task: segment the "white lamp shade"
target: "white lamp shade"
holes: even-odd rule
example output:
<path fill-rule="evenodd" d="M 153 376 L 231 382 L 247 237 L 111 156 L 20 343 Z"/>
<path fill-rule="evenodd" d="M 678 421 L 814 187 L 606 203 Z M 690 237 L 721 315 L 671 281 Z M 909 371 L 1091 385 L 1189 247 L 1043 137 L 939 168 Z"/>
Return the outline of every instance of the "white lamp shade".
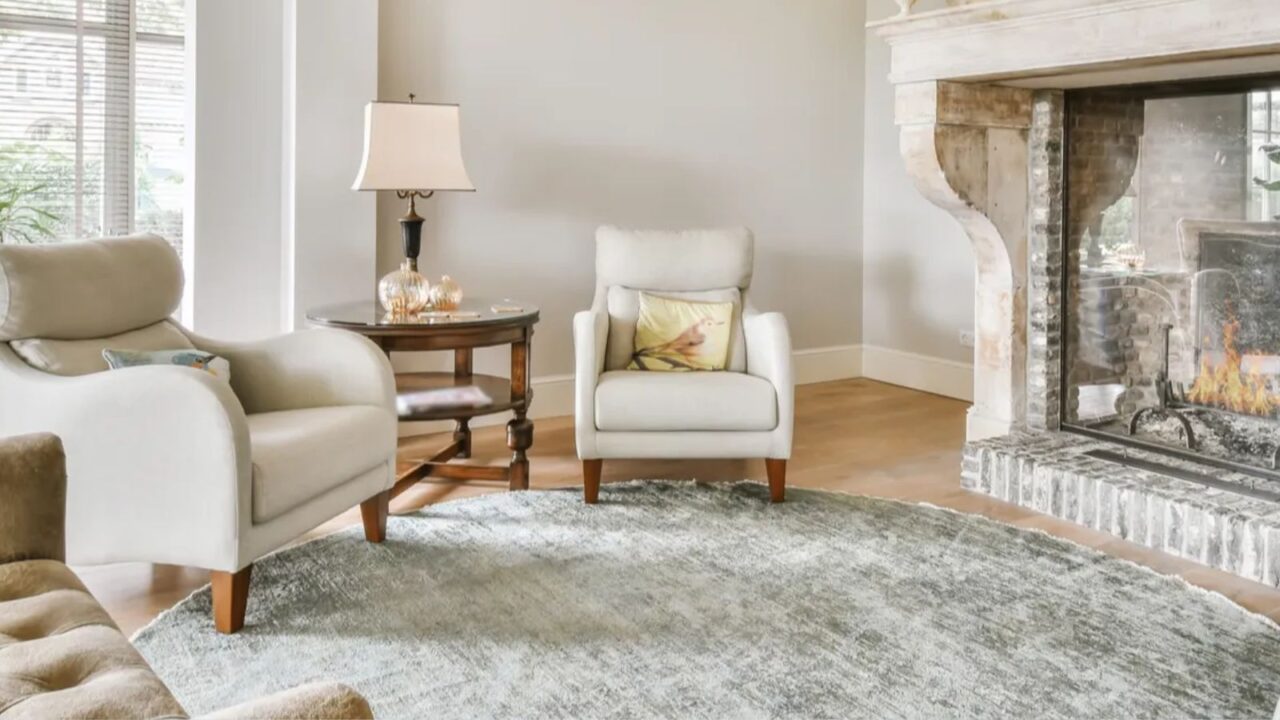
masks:
<path fill-rule="evenodd" d="M 461 151 L 459 106 L 453 105 L 389 102 L 370 102 L 365 109 L 364 155 L 358 175 L 353 186 L 353 190 L 447 191 L 470 191 L 474 189 L 463 162 Z"/>

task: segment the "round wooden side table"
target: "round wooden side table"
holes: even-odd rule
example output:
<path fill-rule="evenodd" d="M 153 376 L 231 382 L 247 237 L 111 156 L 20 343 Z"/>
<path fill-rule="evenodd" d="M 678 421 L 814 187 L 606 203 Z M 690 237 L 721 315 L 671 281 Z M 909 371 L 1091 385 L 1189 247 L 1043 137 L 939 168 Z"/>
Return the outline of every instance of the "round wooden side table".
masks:
<path fill-rule="evenodd" d="M 400 422 L 450 420 L 455 424 L 452 442 L 429 458 L 417 462 L 412 468 L 399 474 L 389 497 L 395 497 L 413 485 L 430 477 L 456 481 L 475 480 L 506 481 L 510 490 L 524 490 L 529 488 L 529 465 L 526 453 L 533 441 L 533 423 L 527 416 L 533 393 L 529 385 L 531 338 L 540 314 L 536 306 L 504 300 L 497 304 L 481 299 L 469 299 L 450 314 L 423 314 L 404 320 L 390 319 L 377 303 L 355 303 L 318 307 L 306 313 L 310 324 L 356 332 L 373 340 L 385 353 L 400 352 L 453 351 L 454 372 L 408 373 L 396 375 L 397 393 L 474 386 L 480 388 L 491 401 L 481 406 L 454 406 L 401 413 Z M 513 455 L 507 466 L 465 464 L 449 461 L 471 457 L 471 430 L 469 424 L 471 418 L 509 411 L 515 416 L 507 424 L 507 444 Z M 510 345 L 511 379 L 473 373 L 473 349 L 501 345 Z M 510 312 L 495 312 L 498 305 L 521 309 Z"/>

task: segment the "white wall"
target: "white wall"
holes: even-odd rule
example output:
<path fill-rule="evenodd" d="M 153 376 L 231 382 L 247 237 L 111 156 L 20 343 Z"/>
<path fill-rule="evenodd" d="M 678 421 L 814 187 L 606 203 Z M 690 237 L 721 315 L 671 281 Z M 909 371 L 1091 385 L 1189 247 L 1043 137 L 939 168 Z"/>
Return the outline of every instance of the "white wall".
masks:
<path fill-rule="evenodd" d="M 189 130 L 187 244 L 188 322 L 201 334 L 233 339 L 266 337 L 294 327 L 307 306 L 371 297 L 376 279 L 375 198 L 349 191 L 359 163 L 364 104 L 377 93 L 377 0 L 188 0 Z"/>
<path fill-rule="evenodd" d="M 900 155 L 894 117 L 893 90 L 887 79 L 889 71 L 889 47 L 871 31 L 867 31 L 864 167 L 863 270 L 863 342 L 868 348 L 867 361 L 877 347 L 951 362 L 932 363 L 933 371 L 955 374 L 962 369 L 955 365 L 972 363 L 972 349 L 959 345 L 959 330 L 974 328 L 974 283 L 975 265 L 969 241 L 956 221 L 924 199 L 909 180 Z M 868 19 L 880 19 L 897 13 L 897 4 L 891 0 L 868 0 Z M 943 0 L 923 0 L 914 8 L 917 13 L 945 6 Z"/>
<path fill-rule="evenodd" d="M 266 336 L 279 331 L 281 254 L 280 250 L 282 158 L 281 145 L 284 15 L 280 0 L 194 0 L 188 3 L 187 61 L 189 70 L 187 147 L 189 160 L 186 190 L 188 197 L 185 227 L 188 303 L 186 321 L 201 332 L 217 337 L 246 338 Z"/>
<path fill-rule="evenodd" d="M 453 101 L 463 105 L 464 152 L 479 193 L 438 197 L 419 206 L 427 220 L 422 267 L 434 277 L 450 272 L 472 296 L 525 298 L 544 309 L 533 356 L 535 376 L 561 376 L 572 372 L 570 317 L 590 301 L 593 273 L 592 231 L 600 223 L 665 227 L 747 224 L 758 232 L 756 304 L 788 313 L 797 349 L 836 348 L 854 372 L 859 358 L 870 376 L 962 396 L 972 352 L 958 343 L 958 332 L 973 324 L 973 261 L 967 240 L 955 222 L 916 193 L 899 158 L 886 44 L 864 29 L 863 3 L 856 0 L 621 0 L 611 1 L 361 0 L 192 0 L 195 86 L 191 307 L 198 331 L 231 337 L 256 337 L 287 330 L 313 304 L 371 297 L 376 277 L 398 261 L 400 202 L 382 193 L 371 221 L 371 198 L 347 189 L 359 160 L 360 111 L 367 98 L 400 99 L 412 91 L 424 100 Z M 504 352 L 480 354 L 481 371 L 505 370 Z M 893 0 L 868 0 L 869 18 L 895 13 Z M 376 269 L 370 232 L 377 224 Z"/>
<path fill-rule="evenodd" d="M 365 104 L 375 98 L 378 81 L 378 2 L 368 0 L 287 0 L 286 17 L 293 19 L 293 34 L 285 43 L 292 46 L 285 127 L 286 218 L 284 232 L 283 328 L 304 328 L 306 310 L 319 305 L 353 301 L 371 301 L 375 296 L 377 240 L 375 195 L 351 190 L 362 156 Z"/>
<path fill-rule="evenodd" d="M 448 272 L 473 296 L 521 298 L 541 304 L 543 316 L 534 345 L 534 375 L 570 374 L 572 366 L 571 316 L 590 303 L 593 281 L 593 230 L 602 223 L 650 227 L 748 225 L 757 232 L 756 304 L 787 313 L 797 349 L 852 345 L 859 341 L 861 316 L 860 270 L 863 10 L 861 0 L 550 0 L 382 0 L 379 92 L 383 99 L 404 99 L 412 91 L 424 100 L 461 103 L 464 154 L 478 193 L 439 196 L 418 206 L 426 221 L 421 267 L 433 279 Z M 390 270 L 399 258 L 399 202 L 384 194 L 379 200 L 380 270 Z M 503 368 L 504 354 L 478 356 L 476 365 L 490 372 Z"/>

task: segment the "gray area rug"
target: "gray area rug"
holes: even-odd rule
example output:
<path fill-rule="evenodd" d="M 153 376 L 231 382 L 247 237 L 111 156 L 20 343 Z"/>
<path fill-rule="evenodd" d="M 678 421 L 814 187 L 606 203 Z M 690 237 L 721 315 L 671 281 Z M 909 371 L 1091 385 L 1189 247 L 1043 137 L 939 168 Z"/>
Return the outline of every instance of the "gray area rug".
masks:
<path fill-rule="evenodd" d="M 278 553 L 256 565 L 246 629 L 228 638 L 212 630 L 208 588 L 185 600 L 134 637 L 139 648 L 190 711 L 200 713 L 314 679 L 338 679 L 364 692 L 381 718 L 591 717 L 751 718 L 755 717 L 982 718 L 1269 718 L 1280 693 L 1280 630 L 1217 595 L 1049 536 L 931 507 L 794 489 L 785 505 L 771 506 L 759 485 L 704 486 L 688 483 L 638 482 L 604 487 L 601 506 L 585 507 L 577 490 L 498 494 L 438 505 L 391 520 L 386 545 L 368 545 L 357 527 Z"/>

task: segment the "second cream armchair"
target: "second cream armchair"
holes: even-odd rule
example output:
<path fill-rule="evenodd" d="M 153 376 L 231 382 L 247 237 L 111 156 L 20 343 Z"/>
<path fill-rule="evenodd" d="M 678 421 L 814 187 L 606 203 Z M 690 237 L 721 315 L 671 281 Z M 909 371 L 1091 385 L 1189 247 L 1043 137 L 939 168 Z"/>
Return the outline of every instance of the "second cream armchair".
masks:
<path fill-rule="evenodd" d="M 576 367 L 576 440 L 584 474 L 585 502 L 596 503 L 604 459 L 765 458 L 772 501 L 784 500 L 786 463 L 791 453 L 794 411 L 794 389 L 789 332 L 783 315 L 758 312 L 750 302 L 754 240 L 747 229 L 672 232 L 623 230 L 606 226 L 598 231 L 596 247 L 596 289 L 592 309 L 578 313 L 574 320 Z M 637 297 L 640 290 L 689 300 L 736 301 L 727 372 L 649 372 L 625 370 L 634 348 Z"/>

